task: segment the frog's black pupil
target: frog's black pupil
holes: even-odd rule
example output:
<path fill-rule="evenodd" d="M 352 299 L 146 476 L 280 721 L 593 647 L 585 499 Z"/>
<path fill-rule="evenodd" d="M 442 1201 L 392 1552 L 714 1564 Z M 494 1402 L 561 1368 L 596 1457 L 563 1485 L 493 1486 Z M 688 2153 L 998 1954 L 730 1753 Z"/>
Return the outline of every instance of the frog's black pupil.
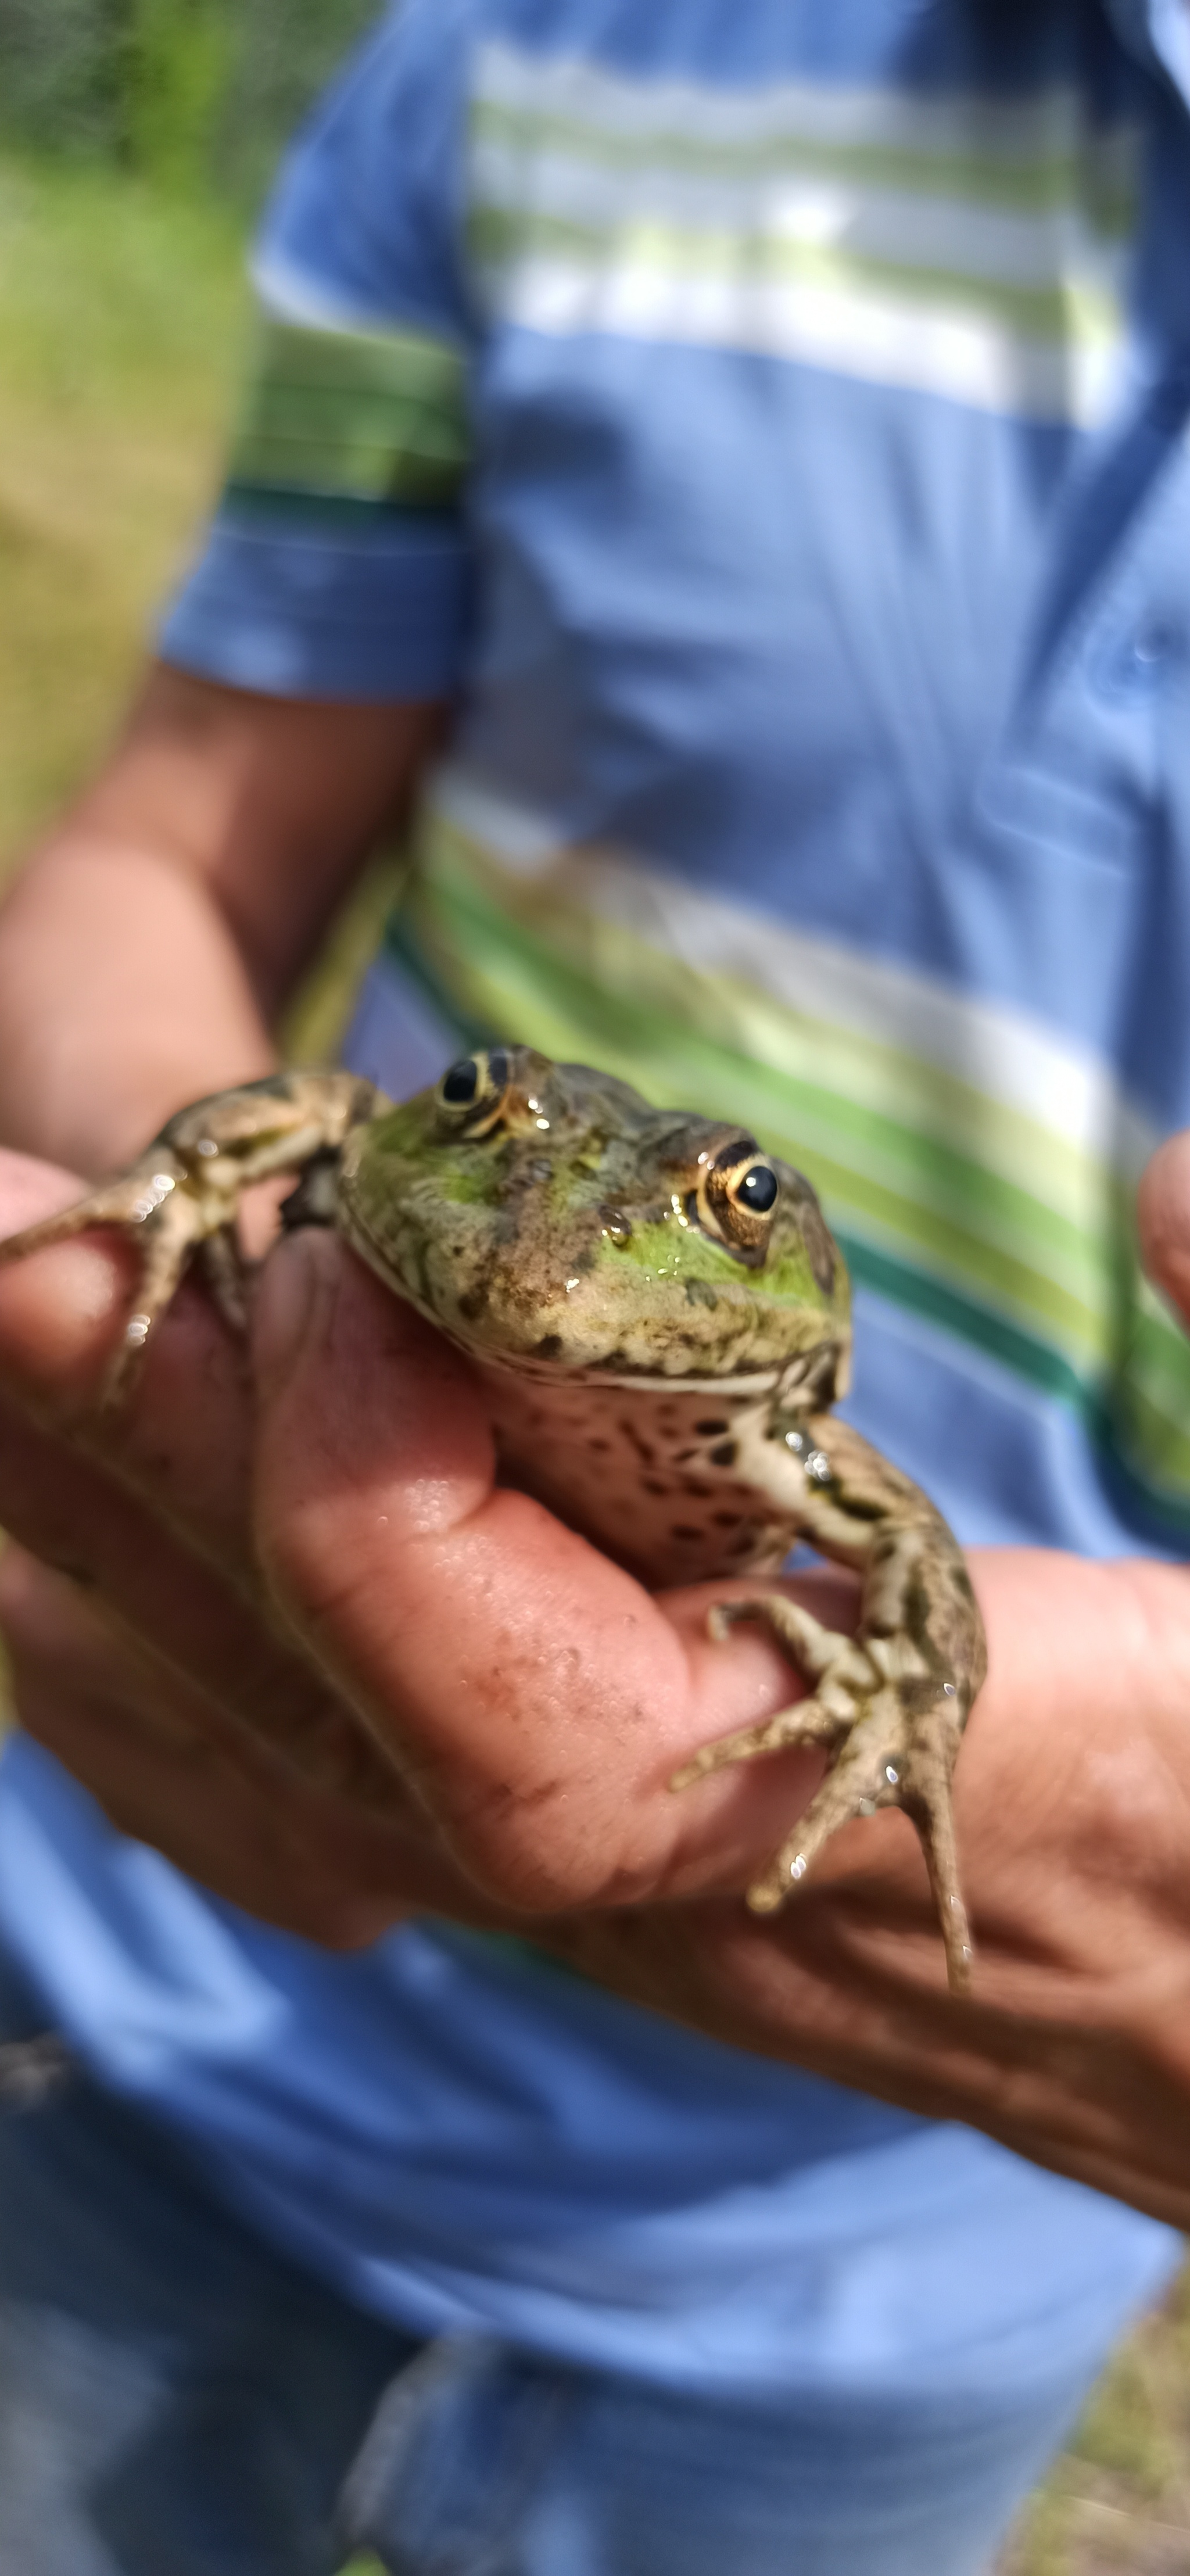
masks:
<path fill-rule="evenodd" d="M 480 1076 L 479 1067 L 474 1057 L 457 1061 L 442 1078 L 441 1090 L 444 1101 L 452 1105 L 468 1105 L 475 1099 L 479 1086 Z"/>
<path fill-rule="evenodd" d="M 777 1178 L 770 1166 L 759 1164 L 750 1168 L 744 1176 L 741 1185 L 741 1195 L 747 1205 L 756 1213 L 767 1213 L 774 1205 L 778 1192 Z"/>

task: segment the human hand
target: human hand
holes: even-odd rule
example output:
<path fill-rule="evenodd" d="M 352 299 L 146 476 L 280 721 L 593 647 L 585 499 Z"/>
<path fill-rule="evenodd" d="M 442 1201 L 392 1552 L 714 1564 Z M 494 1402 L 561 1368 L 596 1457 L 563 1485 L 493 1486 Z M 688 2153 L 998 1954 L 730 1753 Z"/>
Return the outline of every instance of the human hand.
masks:
<path fill-rule="evenodd" d="M 0 1281 L 0 1518 L 17 1537 L 0 1562 L 0 1593 L 21 1721 L 91 1789 L 117 1826 L 153 1844 L 209 1886 L 279 1925 L 340 1946 L 367 1939 L 414 1904 L 480 1922 L 522 1918 L 527 1899 L 516 1884 L 490 1889 L 452 1860 L 435 1817 L 387 1753 L 401 1691 L 371 1734 L 351 1703 L 301 1651 L 260 1571 L 251 1497 L 252 1414 L 244 1359 L 197 1291 L 184 1291 L 152 1346 L 132 1399 L 113 1414 L 98 1411 L 95 1394 L 127 1294 L 129 1254 L 115 1238 L 97 1235 L 18 1266 Z M 758 1639 L 728 1658 L 710 1647 L 696 1616 L 695 1657 L 715 1683 L 702 1732 L 719 1733 L 788 1697 L 789 1676 L 777 1653 Z M 0 1232 L 7 1232 L 76 1194 L 69 1178 L 15 1156 L 0 1157 Z M 490 1445 L 466 1377 L 433 1334 L 404 1317 L 429 1366 L 455 1381 L 460 1416 L 469 1415 L 491 1471 Z M 620 1572 L 559 1530 L 556 1537 L 638 1605 L 657 1650 L 673 1659 L 674 1633 Z M 344 1522 L 345 1548 L 332 1535 L 321 1578 L 334 1590 L 351 1580 L 354 1534 Z M 347 1263 L 347 1276 L 373 1300 L 372 1333 L 391 1321 L 393 1305 Z M 769 1689 L 741 1697 L 737 1681 L 750 1667 Z M 410 1355 L 420 1392 L 433 1386 Z M 808 1759 L 800 1766 L 809 1787 L 819 1766 Z"/>
<path fill-rule="evenodd" d="M 118 1238 L 96 1235 L 10 1269 L 0 1284 L 0 1515 L 16 1536 L 0 1578 L 23 1722 L 66 1761 L 119 1823 L 251 1909 L 333 1941 L 365 1938 L 376 1904 L 445 1904 L 474 1918 L 534 1904 L 516 1877 L 485 1887 L 482 1867 L 457 1880 L 434 1803 L 388 1754 L 399 1728 L 402 1673 L 368 1732 L 350 1699 L 299 1653 L 268 1582 L 270 1498 L 252 1529 L 252 1417 L 242 1357 L 199 1293 L 184 1290 L 150 1351 L 130 1403 L 101 1413 L 94 1392 L 126 1298 L 130 1259 Z M 437 1399 L 470 1434 L 492 1482 L 492 1446 L 470 1378 L 435 1335 L 372 1285 L 339 1247 L 325 1247 L 333 1272 L 372 1309 L 344 1323 L 361 1341 L 362 1420 L 384 1397 L 384 1341 L 397 1328 L 404 1338 L 397 1413 L 417 1396 L 432 1444 Z M 520 1496 L 491 1494 L 513 1583 L 515 1512 L 528 1512 L 546 1548 L 528 1548 L 528 1588 L 541 1637 L 551 1629 L 548 1542 L 573 1555 L 588 1614 L 607 1583 L 626 1621 L 641 1625 L 638 1673 L 629 1664 L 625 1687 L 685 1698 L 684 1643 L 636 1584 Z M 788 1696 L 788 1671 L 758 1635 L 729 1655 L 709 1644 L 698 1610 L 687 1610 L 691 1657 L 708 1688 L 702 1734 L 716 1734 Z M 70 1181 L 16 1157 L 2 1157 L 1 1230 L 72 1196 Z M 343 1547 L 331 1529 L 318 1581 L 336 1592 L 353 1582 L 354 1515 L 343 1515 Z M 698 1847 L 704 1832 L 694 1808 L 663 1800 L 658 1814 Z M 608 1887 L 592 1854 L 589 1899 L 613 1900 L 624 1868 L 613 1838 Z M 439 1687 L 466 1691 L 466 1678 L 446 1655 Z M 674 1724 L 677 1750 L 702 1716 L 696 1689 L 692 1719 Z M 343 1873 L 343 1925 L 336 1921 L 335 1869 Z M 800 1772 L 811 1786 L 820 1763 L 806 1756 Z M 665 1889 L 684 1880 L 680 1868 L 660 1872 Z M 660 1855 L 652 1855 L 640 1891 L 657 1877 Z M 720 1861 L 734 1884 L 735 1852 Z"/>
<path fill-rule="evenodd" d="M 711 2032 L 924 2111 L 969 2120 L 1029 2155 L 1184 2223 L 1190 2210 L 1187 1884 L 1190 1592 L 1181 1571 L 1160 1566 L 1094 1567 L 1038 1551 L 987 1553 L 974 1564 L 989 1629 L 993 1667 L 958 1766 L 958 1824 L 979 1947 L 973 1998 L 948 1997 L 924 1874 L 905 1820 L 883 1816 L 840 1835 L 782 1917 L 750 1918 L 736 1893 L 792 1822 L 814 1783 L 810 1757 L 792 1753 L 673 1798 L 668 1776 L 693 1748 L 795 1696 L 796 1686 L 761 1630 L 712 1647 L 702 1626 L 707 1590 L 655 1601 L 525 1497 L 495 1489 L 486 1429 L 462 1364 L 328 1238 L 306 1237 L 281 1247 L 262 1285 L 252 1527 L 266 1584 L 340 1707 L 360 1712 L 403 1784 L 410 1839 L 455 1872 L 440 1909 L 511 1920 L 619 1991 Z M 204 1524 L 209 1552 L 244 1543 L 246 1460 L 229 1477 L 228 1396 L 236 1362 L 210 1317 L 190 1298 L 165 1327 L 134 1414 L 99 1433 L 152 1502 L 147 1523 Z M 0 1353 L 76 1438 L 111 1337 L 119 1253 L 94 1242 L 48 1255 L 2 1283 Z M 52 1291 L 48 1264 L 98 1264 Z"/>

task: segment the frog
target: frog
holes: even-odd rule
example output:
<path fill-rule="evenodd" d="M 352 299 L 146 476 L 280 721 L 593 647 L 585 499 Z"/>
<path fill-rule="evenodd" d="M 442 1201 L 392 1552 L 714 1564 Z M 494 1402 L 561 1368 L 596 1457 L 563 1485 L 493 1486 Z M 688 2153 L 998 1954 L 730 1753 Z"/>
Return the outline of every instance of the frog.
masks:
<path fill-rule="evenodd" d="M 899 1807 L 916 1827 L 928 1869 L 951 1991 L 969 1990 L 973 1952 L 957 1857 L 951 1781 L 964 1727 L 987 1668 L 984 1632 L 962 1547 L 926 1493 L 833 1408 L 849 1389 L 852 1334 L 848 1272 L 811 1183 L 735 1121 L 654 1106 L 621 1078 L 513 1043 L 475 1050 L 403 1104 L 351 1071 L 294 1069 L 212 1095 L 178 1112 L 128 1171 L 0 1244 L 0 1266 L 93 1227 L 116 1227 L 139 1248 L 139 1272 L 102 1400 L 122 1403 L 151 1335 L 193 1261 L 232 1331 L 244 1332 L 253 1274 L 240 1246 L 242 1193 L 281 1174 L 296 1179 L 280 1222 L 332 1225 L 384 1286 L 417 1310 L 466 1358 L 493 1429 L 500 1477 L 534 1496 L 654 1591 L 745 1577 L 757 1588 L 713 1603 L 707 1623 L 717 1641 L 743 1620 L 763 1623 L 801 1678 L 805 1696 L 697 1751 L 670 1783 L 685 1794 L 718 1769 L 814 1745 L 828 1766 L 807 1808 L 746 1891 L 753 1912 L 771 1914 L 793 1896 L 829 1839 L 849 1821 Z M 801 1544 L 859 1577 L 855 1633 L 830 1628 L 776 1579 Z"/>

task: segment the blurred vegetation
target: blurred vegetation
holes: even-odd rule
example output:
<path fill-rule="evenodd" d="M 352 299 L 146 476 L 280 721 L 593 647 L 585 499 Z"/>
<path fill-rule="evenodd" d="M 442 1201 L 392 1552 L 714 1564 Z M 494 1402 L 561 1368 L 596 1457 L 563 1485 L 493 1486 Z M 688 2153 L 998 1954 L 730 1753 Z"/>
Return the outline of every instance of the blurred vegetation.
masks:
<path fill-rule="evenodd" d="M 105 738 L 132 684 L 152 608 L 183 559 L 189 534 L 214 488 L 244 319 L 241 230 L 216 204 L 164 195 L 142 180 L 83 161 L 62 163 L 0 154 L 0 718 L 0 867 L 76 781 Z"/>
<path fill-rule="evenodd" d="M 97 755 L 130 691 L 158 601 L 182 567 L 190 537 L 215 489 L 247 317 L 242 255 L 247 222 L 289 131 L 349 43 L 378 12 L 374 0 L 111 0 L 0 0 L 0 589 L 8 612 L 0 624 L 0 874 Z M 352 987 L 378 934 L 389 878 L 374 876 L 337 934 L 319 981 L 301 998 L 288 1032 L 295 1052 L 312 1058 L 332 1051 Z"/>
<path fill-rule="evenodd" d="M 1190 2576 L 1190 2273 L 1184 2273 L 1165 2309 L 1142 2324 L 1104 2374 L 1067 2451 L 1022 2517 L 1015 2540 L 995 2576 Z"/>
<path fill-rule="evenodd" d="M 288 129 L 338 54 L 375 9 L 367 0 L 0 0 L 0 596 L 0 875 L 95 758 L 126 700 L 158 600 L 179 567 L 216 482 L 246 321 L 241 258 L 246 218 Z M 1106 2374 L 1067 2453 L 1024 2515 L 998 2576 L 1190 2576 L 1190 2290 L 1184 2282 L 1167 2310 L 1141 2327 Z M 295 1054 L 326 1052 L 377 923 L 379 899 L 373 884 L 343 929 L 291 1032 Z"/>
<path fill-rule="evenodd" d="M 288 134 L 353 37 L 379 14 L 379 0 L 0 0 L 0 130 L 7 138 L 57 153 L 108 159 L 141 176 L 173 187 L 215 182 L 248 200 L 258 195 Z"/>

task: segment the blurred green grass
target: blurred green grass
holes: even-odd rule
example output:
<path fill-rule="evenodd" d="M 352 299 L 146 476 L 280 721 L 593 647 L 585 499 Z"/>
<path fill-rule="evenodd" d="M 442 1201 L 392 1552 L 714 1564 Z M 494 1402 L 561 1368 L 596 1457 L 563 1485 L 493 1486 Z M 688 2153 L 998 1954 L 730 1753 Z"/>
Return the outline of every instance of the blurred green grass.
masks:
<path fill-rule="evenodd" d="M 111 738 L 134 682 L 161 598 L 178 575 L 217 484 L 250 311 L 243 275 L 243 213 L 199 196 L 155 186 L 96 160 L 58 160 L 0 152 L 0 596 L 0 882 Z M 380 862 L 345 913 L 316 976 L 297 998 L 285 1030 L 290 1051 L 310 1060 L 333 1052 L 355 983 L 375 942 L 391 882 L 392 862 Z"/>
<path fill-rule="evenodd" d="M 0 152 L 0 593 L 0 878 L 86 770 L 118 723 L 161 593 L 177 572 L 216 481 L 246 323 L 239 216 L 213 203 L 158 187 L 98 162 L 62 162 Z M 1106 2374 L 1069 2449 L 1025 2514 L 997 2576 L 1190 2576 L 1190 2288 L 1184 2280 L 1165 2312 L 1145 2322 Z M 383 889 L 374 877 L 346 918 L 289 1028 L 294 1054 L 328 1053 L 378 921 Z"/>
<path fill-rule="evenodd" d="M 154 603 L 180 567 L 191 528 L 212 488 L 245 318 L 239 225 L 215 206 L 158 193 L 94 164 L 58 164 L 0 154 L 0 585 L 6 605 L 0 628 L 0 869 L 5 868 L 98 752 L 128 694 Z"/>

